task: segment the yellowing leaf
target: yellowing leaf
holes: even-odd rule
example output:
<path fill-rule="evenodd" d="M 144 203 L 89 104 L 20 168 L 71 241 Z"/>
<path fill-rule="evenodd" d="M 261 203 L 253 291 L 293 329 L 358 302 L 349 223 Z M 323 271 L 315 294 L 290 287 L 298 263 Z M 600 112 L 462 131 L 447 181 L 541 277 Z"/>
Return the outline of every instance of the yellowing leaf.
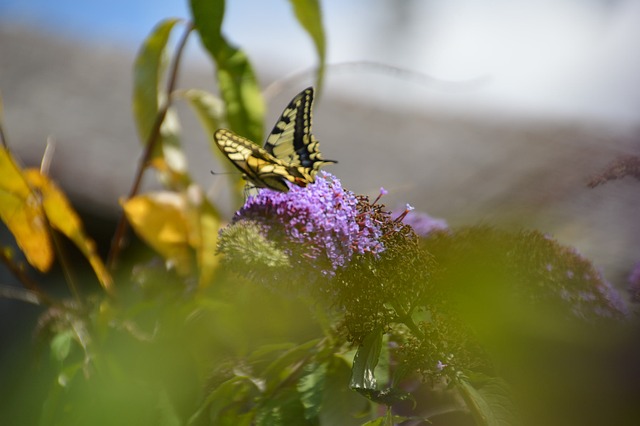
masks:
<path fill-rule="evenodd" d="M 137 196 L 124 203 L 124 209 L 128 219 L 136 233 L 171 264 L 182 274 L 191 273 L 192 260 L 198 263 L 200 286 L 206 286 L 211 280 L 218 263 L 216 252 L 217 240 L 220 223 L 219 214 L 208 201 L 199 187 L 192 183 L 185 193 L 167 192 L 159 192 Z"/>
<path fill-rule="evenodd" d="M 189 243 L 189 228 L 187 216 L 187 204 L 184 198 L 180 194 L 169 192 L 156 192 L 135 197 L 125 202 L 123 207 L 128 220 L 137 234 L 176 268 L 179 273 L 185 274 L 191 270 L 191 255 Z"/>
<path fill-rule="evenodd" d="M 53 263 L 53 251 L 43 211 L 37 195 L 31 190 L 20 169 L 10 154 L 4 147 L 0 147 L 0 217 L 14 236 L 18 245 L 24 253 L 27 261 L 41 272 L 47 272 Z"/>
<path fill-rule="evenodd" d="M 220 223 L 219 214 L 208 201 L 199 187 L 195 185 L 191 185 L 187 191 L 189 203 L 190 235 L 189 241 L 191 246 L 195 251 L 200 274 L 199 279 L 199 286 L 204 287 L 212 280 L 214 271 L 218 264 L 219 257 L 216 255 L 218 234 Z"/>
<path fill-rule="evenodd" d="M 55 229 L 59 231 L 72 241 L 84 255 L 87 258 L 103 288 L 109 292 L 113 290 L 111 277 L 98 254 L 95 243 L 84 231 L 81 220 L 62 191 L 48 177 L 43 175 L 37 169 L 30 169 L 25 171 L 24 175 L 32 187 L 40 192 L 42 199 L 42 206 L 49 224 Z"/>

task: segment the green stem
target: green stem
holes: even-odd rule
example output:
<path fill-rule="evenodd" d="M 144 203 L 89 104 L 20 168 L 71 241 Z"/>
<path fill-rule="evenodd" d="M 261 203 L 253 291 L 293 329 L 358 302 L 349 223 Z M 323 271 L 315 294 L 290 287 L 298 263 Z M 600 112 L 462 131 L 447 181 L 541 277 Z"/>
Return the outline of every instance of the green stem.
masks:
<path fill-rule="evenodd" d="M 403 310 L 397 303 L 393 302 L 392 305 L 398 317 L 399 322 L 407 326 L 414 335 L 420 339 L 424 339 L 424 334 L 415 323 L 411 317 L 411 315 Z"/>

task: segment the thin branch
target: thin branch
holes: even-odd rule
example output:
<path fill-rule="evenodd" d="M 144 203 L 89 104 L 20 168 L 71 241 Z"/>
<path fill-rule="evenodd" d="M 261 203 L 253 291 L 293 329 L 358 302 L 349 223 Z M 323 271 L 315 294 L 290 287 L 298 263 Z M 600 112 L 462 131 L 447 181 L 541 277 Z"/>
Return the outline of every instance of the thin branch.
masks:
<path fill-rule="evenodd" d="M 422 340 L 425 338 L 424 334 L 415 323 L 409 313 L 405 312 L 398 303 L 391 302 L 398 318 L 399 322 L 407 326 L 413 334 L 417 337 Z"/>
<path fill-rule="evenodd" d="M 7 267 L 10 271 L 27 290 L 30 295 L 35 295 L 38 299 L 40 303 L 52 306 L 62 306 L 57 302 L 41 290 L 37 284 L 27 275 L 23 269 L 19 266 L 10 258 L 9 258 L 4 250 L 0 250 L 0 259 Z M 24 298 L 20 298 L 20 300 L 26 300 Z"/>
<path fill-rule="evenodd" d="M 41 299 L 37 293 L 18 287 L 8 285 L 0 284 L 0 298 L 5 298 L 17 300 L 37 305 L 41 305 Z"/>
<path fill-rule="evenodd" d="M 134 181 L 127 197 L 127 200 L 131 199 L 138 193 L 142 180 L 143 175 L 147 167 L 160 136 L 160 129 L 169 108 L 173 100 L 173 93 L 177 80 L 179 66 L 183 51 L 189 35 L 193 29 L 193 24 L 188 22 L 184 33 L 178 44 L 170 69 L 170 76 L 167 84 L 165 102 L 158 110 L 157 114 L 149 135 L 146 141 L 142 157 L 139 162 Z M 113 237 L 107 261 L 107 267 L 112 270 L 115 268 L 118 256 L 122 247 L 123 239 L 128 228 L 128 224 L 124 211 L 122 212 Z"/>

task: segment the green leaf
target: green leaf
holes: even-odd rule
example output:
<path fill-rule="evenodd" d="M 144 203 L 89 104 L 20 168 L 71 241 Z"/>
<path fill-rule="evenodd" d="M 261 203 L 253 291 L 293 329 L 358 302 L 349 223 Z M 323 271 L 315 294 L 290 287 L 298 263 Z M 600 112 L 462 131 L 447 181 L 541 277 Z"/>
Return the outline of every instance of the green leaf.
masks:
<path fill-rule="evenodd" d="M 155 425 L 160 426 L 180 426 L 183 424 L 178 412 L 169 397 L 165 389 L 161 389 L 159 392 L 157 404 Z"/>
<path fill-rule="evenodd" d="M 241 376 L 236 376 L 224 382 L 208 394 L 206 398 L 195 413 L 192 415 L 187 424 L 190 425 L 197 425 L 202 417 L 208 414 L 209 424 L 221 424 L 221 422 L 217 422 L 217 418 L 238 414 L 237 410 L 232 410 L 226 409 L 232 405 L 241 406 L 244 404 L 235 404 L 244 400 L 255 387 L 253 383 L 249 378 Z"/>
<path fill-rule="evenodd" d="M 189 89 L 187 90 L 177 91 L 176 95 L 188 101 L 188 104 L 191 106 L 206 132 L 208 137 L 212 142 L 212 136 L 214 132 L 220 128 L 227 126 L 225 122 L 225 110 L 223 101 L 218 96 L 206 91 L 198 89 Z M 216 147 L 213 151 L 220 152 Z"/>
<path fill-rule="evenodd" d="M 346 426 L 354 426 L 362 424 L 362 417 L 368 413 L 370 405 L 368 400 L 345 386 L 349 382 L 350 372 L 349 362 L 340 356 L 334 355 L 328 363 L 324 386 L 323 398 L 319 415 L 320 425 L 325 426 L 341 425 Z"/>
<path fill-rule="evenodd" d="M 319 63 L 317 74 L 316 90 L 321 92 L 324 76 L 326 56 L 325 37 L 324 29 L 322 21 L 322 15 L 319 2 L 318 0 L 289 0 L 292 6 L 296 17 L 300 24 L 307 32 L 312 39 L 318 55 Z"/>
<path fill-rule="evenodd" d="M 281 355 L 267 367 L 262 375 L 268 382 L 268 391 L 272 389 L 288 377 L 292 369 L 300 362 L 312 356 L 314 352 L 312 350 L 318 343 L 320 339 L 315 339 L 292 348 L 286 351 Z"/>
<path fill-rule="evenodd" d="M 297 389 L 300 394 L 300 399 L 304 408 L 305 414 L 305 418 L 309 420 L 317 418 L 321 409 L 327 371 L 327 364 L 318 365 L 311 365 L 307 366 L 309 372 L 298 381 Z"/>
<path fill-rule="evenodd" d="M 228 161 L 222 153 L 217 147 L 213 139 L 213 135 L 217 129 L 228 127 L 225 115 L 225 106 L 223 101 L 217 96 L 204 90 L 196 89 L 190 89 L 176 92 L 176 95 L 186 100 L 194 111 L 206 133 L 208 139 L 213 152 L 223 160 L 222 164 L 230 172 L 236 172 L 236 169 L 232 162 Z M 240 174 L 236 173 L 229 176 L 236 176 L 236 180 L 238 184 L 242 179 Z"/>
<path fill-rule="evenodd" d="M 513 401 L 510 396 L 509 388 L 504 380 L 497 378 L 491 378 L 476 390 L 467 380 L 462 379 L 457 382 L 457 386 L 461 393 L 466 404 L 478 425 L 489 426 L 511 426 L 520 424 Z"/>
<path fill-rule="evenodd" d="M 366 336 L 363 342 L 359 347 L 354 359 L 350 384 L 351 389 L 377 390 L 377 384 L 374 372 L 379 359 L 382 347 L 382 339 L 383 335 L 382 330 L 376 329 Z"/>
<path fill-rule="evenodd" d="M 275 396 L 271 396 L 261 401 L 262 403 L 256 414 L 255 425 L 260 426 L 281 426 L 298 425 L 303 426 L 307 425 L 312 426 L 314 422 L 305 421 L 305 413 L 303 405 L 300 400 L 300 396 L 296 390 L 291 388 L 285 388 L 280 390 Z"/>
<path fill-rule="evenodd" d="M 160 87 L 163 82 L 167 59 L 166 49 L 172 30 L 180 20 L 176 19 L 167 19 L 157 25 L 143 43 L 136 57 L 134 64 L 133 107 L 133 114 L 139 137 L 142 143 L 146 143 L 157 119 L 160 106 L 162 102 L 166 102 L 168 94 L 161 92 Z M 159 142 L 155 146 L 152 155 L 152 163 L 164 176 L 168 182 L 182 179 L 186 172 L 186 158 L 180 146 L 179 138 L 180 128 L 177 115 L 173 109 L 169 107 L 160 128 Z"/>
<path fill-rule="evenodd" d="M 55 335 L 52 339 L 50 344 L 52 357 L 58 362 L 62 362 L 68 357 L 74 337 L 74 333 L 73 330 L 65 330 Z"/>
<path fill-rule="evenodd" d="M 148 137 L 159 109 L 159 89 L 166 65 L 166 47 L 172 30 L 179 21 L 178 19 L 167 19 L 157 25 L 143 43 L 134 62 L 133 107 L 134 117 L 140 140 L 144 142 Z"/>
<path fill-rule="evenodd" d="M 260 141 L 263 136 L 263 126 L 265 107 L 256 76 L 247 57 L 243 51 L 227 42 L 221 32 L 221 28 L 224 15 L 225 1 L 197 0 L 190 0 L 193 19 L 203 45 L 217 65 L 217 78 L 222 98 L 226 106 L 226 120 L 233 131 L 253 141 Z"/>

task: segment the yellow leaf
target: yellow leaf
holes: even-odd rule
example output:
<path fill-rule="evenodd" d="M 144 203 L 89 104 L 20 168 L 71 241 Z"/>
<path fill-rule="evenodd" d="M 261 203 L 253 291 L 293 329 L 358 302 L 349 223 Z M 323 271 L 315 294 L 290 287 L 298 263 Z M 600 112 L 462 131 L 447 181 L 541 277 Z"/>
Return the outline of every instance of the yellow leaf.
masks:
<path fill-rule="evenodd" d="M 135 197 L 125 202 L 123 207 L 128 220 L 137 234 L 176 268 L 179 273 L 188 274 L 191 268 L 191 255 L 189 241 L 189 227 L 187 217 L 187 204 L 184 198 L 180 194 L 169 192 L 156 192 Z"/>
<path fill-rule="evenodd" d="M 213 277 L 213 274 L 218 264 L 219 257 L 216 255 L 218 234 L 220 222 L 218 213 L 208 201 L 200 188 L 195 185 L 190 185 L 187 191 L 190 209 L 189 210 L 189 218 L 190 228 L 189 241 L 191 246 L 195 251 L 200 274 L 199 279 L 199 287 L 206 287 Z"/>
<path fill-rule="evenodd" d="M 0 217 L 14 236 L 18 245 L 25 255 L 28 262 L 42 273 L 49 270 L 53 261 L 53 250 L 44 215 L 38 195 L 31 190 L 21 170 L 11 155 L 4 147 L 0 147 Z"/>
<path fill-rule="evenodd" d="M 113 290 L 111 277 L 98 254 L 94 241 L 84 232 L 81 220 L 62 191 L 59 189 L 55 183 L 35 169 L 29 169 L 25 171 L 24 175 L 32 187 L 40 192 L 42 199 L 42 205 L 48 221 L 53 228 L 59 231 L 72 241 L 84 255 L 89 262 L 104 289 L 110 292 Z"/>

